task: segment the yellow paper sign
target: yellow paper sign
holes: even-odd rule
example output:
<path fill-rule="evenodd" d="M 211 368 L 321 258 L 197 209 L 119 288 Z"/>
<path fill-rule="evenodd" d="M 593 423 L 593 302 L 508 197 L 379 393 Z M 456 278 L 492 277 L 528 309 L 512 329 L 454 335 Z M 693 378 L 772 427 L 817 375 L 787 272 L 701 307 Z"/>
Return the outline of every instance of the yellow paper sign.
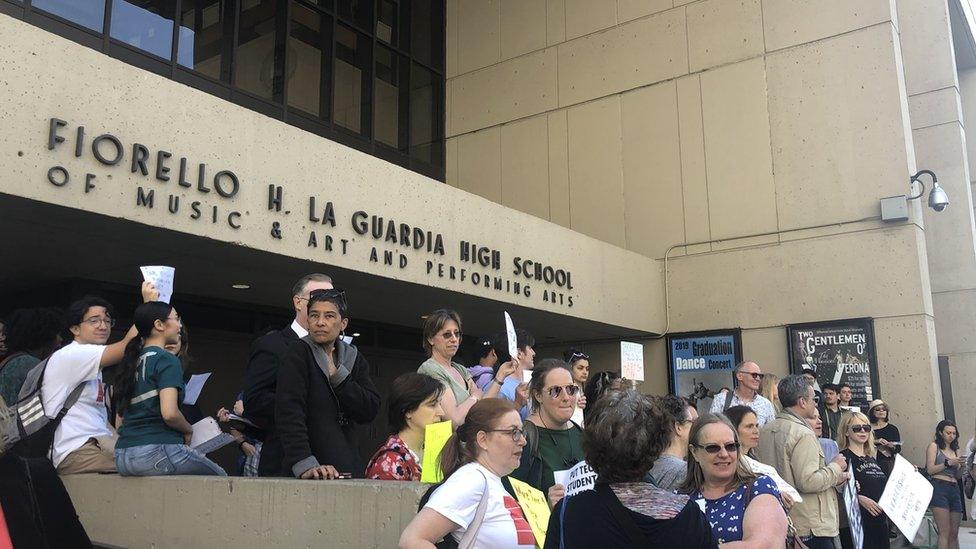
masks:
<path fill-rule="evenodd" d="M 535 536 L 538 547 L 543 547 L 545 543 L 545 538 L 551 512 L 546 497 L 543 492 L 513 477 L 508 478 L 525 516 Z"/>
<path fill-rule="evenodd" d="M 443 473 L 440 467 L 439 458 L 443 449 L 453 432 L 451 420 L 430 424 L 425 427 L 424 450 L 424 454 L 422 462 L 422 472 L 421 481 L 425 483 L 437 483 L 443 481 Z"/>

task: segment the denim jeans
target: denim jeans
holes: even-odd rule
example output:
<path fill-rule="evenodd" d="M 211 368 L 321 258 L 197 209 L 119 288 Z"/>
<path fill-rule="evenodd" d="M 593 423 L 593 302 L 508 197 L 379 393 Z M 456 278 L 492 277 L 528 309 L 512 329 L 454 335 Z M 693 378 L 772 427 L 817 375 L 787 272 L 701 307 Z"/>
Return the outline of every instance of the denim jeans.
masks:
<path fill-rule="evenodd" d="M 213 475 L 226 476 L 226 472 L 219 466 L 210 460 L 204 455 L 186 445 L 180 444 L 156 444 L 115 449 L 115 460 L 118 471 L 122 476 L 202 475 Z"/>

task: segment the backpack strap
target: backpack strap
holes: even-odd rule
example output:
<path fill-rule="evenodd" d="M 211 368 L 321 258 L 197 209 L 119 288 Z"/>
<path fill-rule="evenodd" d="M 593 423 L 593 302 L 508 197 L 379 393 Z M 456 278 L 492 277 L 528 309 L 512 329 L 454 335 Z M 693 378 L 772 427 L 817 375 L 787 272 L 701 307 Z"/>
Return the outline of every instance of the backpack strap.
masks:
<path fill-rule="evenodd" d="M 478 533 L 484 521 L 486 513 L 490 487 L 489 486 L 487 477 L 479 469 L 479 472 L 484 480 L 484 492 L 476 510 L 475 516 L 466 529 L 464 534 L 458 544 L 458 549 L 471 549 L 474 545 L 476 541 Z"/>
<path fill-rule="evenodd" d="M 733 394 L 733 389 L 729 389 L 726 393 L 725 399 L 723 407 L 723 412 L 727 411 L 730 408 L 732 400 Z"/>
<path fill-rule="evenodd" d="M 536 478 L 527 478 L 526 481 L 533 486 L 542 486 L 542 469 L 541 465 L 536 468 L 536 464 L 542 460 L 539 451 L 539 439 L 540 437 L 538 427 L 531 421 L 526 420 L 523 424 L 523 429 L 525 432 L 526 443 L 529 453 L 529 466 L 527 471 L 527 475 L 532 475 L 533 471 L 538 468 Z"/>

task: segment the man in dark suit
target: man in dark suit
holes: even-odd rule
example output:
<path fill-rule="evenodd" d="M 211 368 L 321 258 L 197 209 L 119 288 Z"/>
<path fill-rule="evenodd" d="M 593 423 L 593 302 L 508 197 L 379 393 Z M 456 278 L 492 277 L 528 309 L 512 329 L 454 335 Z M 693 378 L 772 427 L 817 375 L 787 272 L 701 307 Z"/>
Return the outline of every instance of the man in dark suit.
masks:
<path fill-rule="evenodd" d="M 282 469 L 283 452 L 275 424 L 275 403 L 276 389 L 279 366 L 286 355 L 290 344 L 308 335 L 307 304 L 309 292 L 318 289 L 333 289 L 332 278 L 318 272 L 301 277 L 292 288 L 292 301 L 295 317 L 291 325 L 280 330 L 270 332 L 260 337 L 253 343 L 245 379 L 244 400 L 244 408 L 248 418 L 255 422 L 263 431 L 263 443 L 259 465 L 259 476 L 280 476 Z"/>

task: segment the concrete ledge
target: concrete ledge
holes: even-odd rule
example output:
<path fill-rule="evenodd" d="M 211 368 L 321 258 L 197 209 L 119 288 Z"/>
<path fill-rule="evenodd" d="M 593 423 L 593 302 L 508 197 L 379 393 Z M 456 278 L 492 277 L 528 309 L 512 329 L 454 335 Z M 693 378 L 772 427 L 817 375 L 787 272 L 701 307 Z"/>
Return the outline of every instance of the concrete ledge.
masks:
<path fill-rule="evenodd" d="M 387 548 L 396 546 L 400 533 L 416 513 L 417 505 L 427 486 L 419 483 L 357 480 L 319 481 L 181 476 L 137 478 L 90 474 L 62 476 L 82 522 L 93 541 L 132 549 L 158 547 L 254 548 L 295 547 Z"/>

